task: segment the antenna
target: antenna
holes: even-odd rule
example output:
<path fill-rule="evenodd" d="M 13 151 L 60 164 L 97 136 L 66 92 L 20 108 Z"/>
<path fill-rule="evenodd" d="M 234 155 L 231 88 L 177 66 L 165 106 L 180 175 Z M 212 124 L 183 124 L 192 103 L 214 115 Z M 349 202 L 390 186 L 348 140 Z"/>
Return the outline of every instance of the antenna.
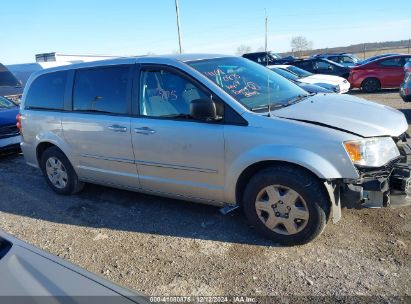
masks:
<path fill-rule="evenodd" d="M 179 42 L 179 49 L 180 55 L 183 51 L 182 50 L 182 39 L 180 29 L 180 25 L 179 8 L 179 4 L 178 0 L 175 0 L 176 15 L 177 19 L 178 38 Z"/>
<path fill-rule="evenodd" d="M 268 20 L 267 11 L 265 7 L 265 45 L 266 65 L 268 65 L 268 54 L 267 50 L 268 46 Z M 270 88 L 270 82 L 269 75 L 268 73 L 267 79 L 268 97 L 268 117 L 271 117 L 271 107 Z"/>
<path fill-rule="evenodd" d="M 268 42 L 268 22 L 267 11 L 265 8 L 265 52 L 267 52 Z"/>
<path fill-rule="evenodd" d="M 268 73 L 267 79 L 268 95 L 268 117 L 271 117 L 271 105 L 270 88 L 270 74 Z M 272 70 L 271 73 L 274 73 Z"/>

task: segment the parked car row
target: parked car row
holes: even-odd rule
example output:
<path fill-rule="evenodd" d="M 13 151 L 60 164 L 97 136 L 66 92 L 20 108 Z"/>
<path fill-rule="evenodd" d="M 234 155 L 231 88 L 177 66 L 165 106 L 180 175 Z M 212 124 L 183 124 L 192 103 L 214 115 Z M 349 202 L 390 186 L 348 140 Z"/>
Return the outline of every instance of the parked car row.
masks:
<path fill-rule="evenodd" d="M 350 85 L 346 79 L 337 76 L 322 74 L 315 74 L 311 73 L 292 65 L 273 65 L 267 67 L 287 78 L 302 84 L 319 86 L 327 90 L 332 93 L 345 93 L 349 91 Z"/>
<path fill-rule="evenodd" d="M 242 56 L 267 66 L 271 66 L 285 64 L 295 66 L 314 74 L 322 74 L 338 76 L 346 79 L 349 81 L 351 88 L 357 88 L 369 93 L 379 91 L 377 90 L 388 88 L 399 88 L 403 80 L 405 75 L 403 67 L 411 60 L 411 54 L 386 54 L 374 56 L 362 61 L 355 56 L 347 53 L 333 54 L 318 54 L 305 59 L 287 58 L 281 58 L 278 54 L 259 52 L 261 53 L 251 53 L 245 54 Z"/>
<path fill-rule="evenodd" d="M 332 93 L 337 92 L 337 88 L 338 87 L 329 85 L 328 89 L 322 86 L 317 85 L 313 84 L 305 83 L 299 80 L 299 77 L 289 71 L 285 69 L 278 68 L 277 66 L 270 66 L 270 69 L 276 73 L 291 81 L 299 86 L 309 93 Z"/>
<path fill-rule="evenodd" d="M 258 63 L 266 66 L 276 64 L 286 63 L 287 62 L 295 59 L 294 57 L 290 56 L 286 57 L 282 57 L 278 54 L 271 52 L 252 52 L 254 53 L 249 53 L 243 54 L 243 57 Z"/>
<path fill-rule="evenodd" d="M 337 63 L 341 65 L 349 67 L 352 66 L 361 64 L 362 61 L 357 57 L 355 55 L 348 53 L 340 53 L 338 54 L 317 54 L 310 57 L 311 58 L 321 58 L 329 60 Z"/>
<path fill-rule="evenodd" d="M 405 76 L 404 65 L 410 61 L 411 61 L 411 55 L 391 55 L 384 57 L 378 58 L 367 63 L 357 66 L 351 68 L 350 74 L 348 79 L 352 88 L 360 88 L 366 92 L 374 92 L 384 88 L 399 88 Z"/>

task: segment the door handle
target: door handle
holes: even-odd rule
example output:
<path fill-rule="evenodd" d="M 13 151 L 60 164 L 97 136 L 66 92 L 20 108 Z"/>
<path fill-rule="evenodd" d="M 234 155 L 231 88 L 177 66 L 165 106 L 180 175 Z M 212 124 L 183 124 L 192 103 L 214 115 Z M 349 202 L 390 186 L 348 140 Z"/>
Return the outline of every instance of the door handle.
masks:
<path fill-rule="evenodd" d="M 107 128 L 110 130 L 116 132 L 127 132 L 127 127 L 122 126 L 118 125 L 112 125 Z"/>
<path fill-rule="evenodd" d="M 156 133 L 156 131 L 148 127 L 142 127 L 140 128 L 136 128 L 134 129 L 135 133 L 141 134 L 148 135 Z"/>

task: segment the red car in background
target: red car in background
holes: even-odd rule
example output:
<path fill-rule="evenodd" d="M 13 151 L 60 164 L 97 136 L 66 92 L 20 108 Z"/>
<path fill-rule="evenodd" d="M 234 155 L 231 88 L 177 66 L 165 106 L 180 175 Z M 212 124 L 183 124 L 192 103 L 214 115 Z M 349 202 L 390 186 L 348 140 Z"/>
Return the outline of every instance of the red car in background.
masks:
<path fill-rule="evenodd" d="M 375 92 L 382 88 L 399 88 L 404 78 L 404 65 L 411 60 L 411 55 L 393 55 L 380 58 L 359 66 L 352 67 L 348 80 L 351 84 L 351 88 L 360 88 L 366 92 Z"/>

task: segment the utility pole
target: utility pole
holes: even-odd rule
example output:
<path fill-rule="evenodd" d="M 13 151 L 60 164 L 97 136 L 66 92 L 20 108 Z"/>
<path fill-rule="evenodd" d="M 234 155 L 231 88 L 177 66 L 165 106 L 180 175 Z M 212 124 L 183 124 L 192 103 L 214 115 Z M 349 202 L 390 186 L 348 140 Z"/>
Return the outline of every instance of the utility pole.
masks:
<path fill-rule="evenodd" d="M 180 0 L 175 0 L 176 13 L 177 21 L 178 36 L 179 44 L 179 49 L 180 55 L 183 51 L 182 50 L 182 41 L 180 29 L 180 25 L 179 10 L 179 5 L 178 1 Z"/>
<path fill-rule="evenodd" d="M 265 52 L 267 52 L 268 44 L 268 21 L 267 12 L 265 8 Z"/>
<path fill-rule="evenodd" d="M 409 39 L 408 44 L 408 54 L 410 54 L 410 51 L 411 39 Z"/>

